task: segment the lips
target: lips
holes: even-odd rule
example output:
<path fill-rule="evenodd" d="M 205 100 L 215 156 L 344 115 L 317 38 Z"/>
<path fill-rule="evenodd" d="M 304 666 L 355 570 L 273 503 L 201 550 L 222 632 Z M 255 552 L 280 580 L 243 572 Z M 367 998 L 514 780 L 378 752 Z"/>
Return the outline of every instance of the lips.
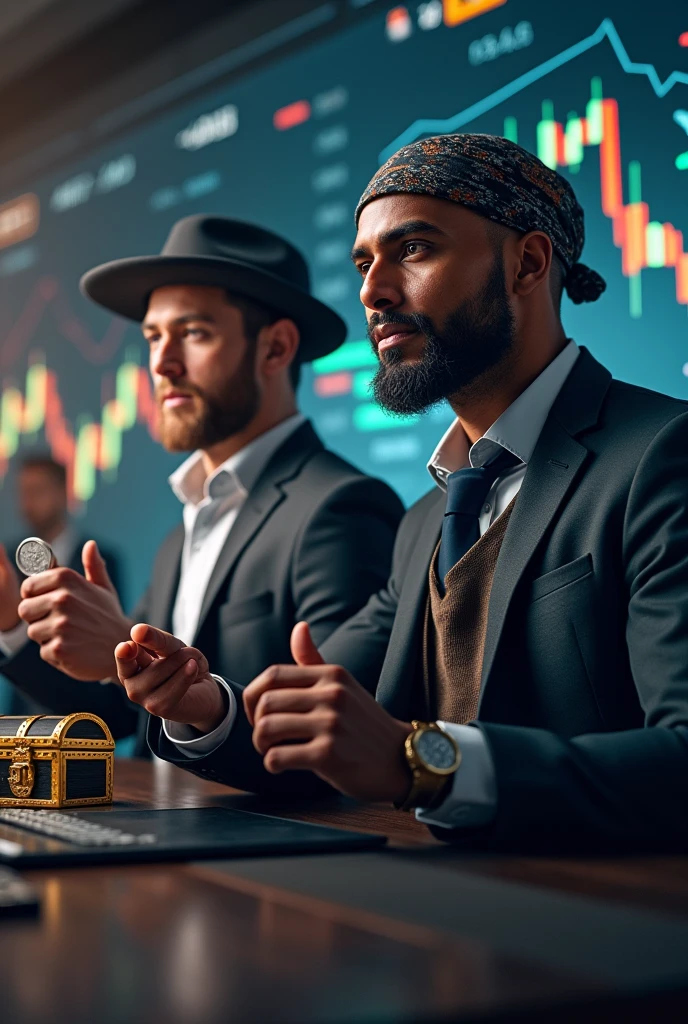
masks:
<path fill-rule="evenodd" d="M 401 344 L 409 338 L 419 332 L 415 328 L 405 324 L 395 323 L 389 323 L 375 328 L 373 331 L 373 336 L 376 343 L 378 352 L 384 351 Z"/>
<path fill-rule="evenodd" d="M 171 391 L 161 396 L 160 401 L 161 406 L 168 408 L 178 407 L 193 401 L 193 395 L 186 393 L 175 391 Z"/>

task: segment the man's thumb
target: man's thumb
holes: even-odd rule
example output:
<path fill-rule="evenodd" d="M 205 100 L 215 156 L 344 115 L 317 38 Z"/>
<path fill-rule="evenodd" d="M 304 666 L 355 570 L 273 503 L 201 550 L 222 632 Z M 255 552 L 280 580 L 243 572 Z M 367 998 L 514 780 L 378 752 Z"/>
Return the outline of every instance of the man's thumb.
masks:
<path fill-rule="evenodd" d="M 114 587 L 109 577 L 105 563 L 99 551 L 95 541 L 89 539 L 84 546 L 82 553 L 82 560 L 86 579 L 90 582 L 114 592 Z"/>
<path fill-rule="evenodd" d="M 296 664 L 300 666 L 321 665 L 325 663 L 318 651 L 312 639 L 309 627 L 306 622 L 299 622 L 294 627 L 291 634 L 291 650 L 292 656 Z"/>

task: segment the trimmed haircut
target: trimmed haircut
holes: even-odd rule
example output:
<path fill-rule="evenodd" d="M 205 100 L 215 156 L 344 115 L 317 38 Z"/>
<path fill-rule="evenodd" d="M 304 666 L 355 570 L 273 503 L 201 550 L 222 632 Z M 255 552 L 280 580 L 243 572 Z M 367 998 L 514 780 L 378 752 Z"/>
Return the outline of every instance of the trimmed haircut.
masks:
<path fill-rule="evenodd" d="M 52 476 L 56 483 L 66 490 L 67 482 L 67 474 L 64 465 L 58 462 L 48 453 L 23 456 L 19 464 L 19 472 L 28 469 L 40 469 Z"/>
<path fill-rule="evenodd" d="M 245 335 L 250 343 L 255 345 L 259 333 L 263 328 L 271 325 L 285 315 L 278 312 L 261 303 L 230 291 L 226 290 L 225 294 L 229 303 L 238 308 L 242 315 Z M 301 377 L 301 367 L 300 352 L 298 349 L 289 367 L 289 377 L 295 393 L 298 388 Z"/>
<path fill-rule="evenodd" d="M 555 311 L 560 314 L 564 287 L 565 271 L 560 259 L 553 250 L 549 279 L 550 291 Z M 488 235 L 496 251 L 501 252 L 506 235 L 515 231 L 514 229 L 501 225 L 486 218 Z"/>

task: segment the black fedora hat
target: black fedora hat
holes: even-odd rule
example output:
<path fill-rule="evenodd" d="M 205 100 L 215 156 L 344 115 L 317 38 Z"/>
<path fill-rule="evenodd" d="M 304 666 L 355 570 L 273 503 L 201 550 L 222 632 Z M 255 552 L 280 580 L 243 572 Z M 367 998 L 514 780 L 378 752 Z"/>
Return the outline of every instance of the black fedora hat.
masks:
<path fill-rule="evenodd" d="M 311 294 L 308 266 L 303 256 L 293 245 L 272 232 L 254 225 L 218 216 L 196 215 L 187 217 L 174 224 L 160 255 L 120 259 L 97 266 L 82 277 L 80 284 L 82 292 L 98 304 L 117 314 L 138 322 L 145 319 L 150 293 L 160 287 L 175 285 L 198 285 L 222 287 L 254 300 L 295 321 L 301 333 L 300 356 L 304 363 L 331 353 L 346 339 L 347 327 L 339 315 Z"/>

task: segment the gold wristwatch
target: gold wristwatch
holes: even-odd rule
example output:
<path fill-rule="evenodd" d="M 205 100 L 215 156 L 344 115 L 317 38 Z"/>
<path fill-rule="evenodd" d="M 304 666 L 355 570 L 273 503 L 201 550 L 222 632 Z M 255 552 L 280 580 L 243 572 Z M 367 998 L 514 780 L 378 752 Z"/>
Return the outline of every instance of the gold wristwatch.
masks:
<path fill-rule="evenodd" d="M 410 790 L 403 802 L 395 805 L 397 809 L 406 811 L 419 807 L 428 808 L 433 806 L 440 796 L 461 763 L 461 752 L 456 741 L 436 723 L 424 723 L 412 721 L 413 730 L 405 740 L 405 756 L 412 773 L 412 782 Z"/>

